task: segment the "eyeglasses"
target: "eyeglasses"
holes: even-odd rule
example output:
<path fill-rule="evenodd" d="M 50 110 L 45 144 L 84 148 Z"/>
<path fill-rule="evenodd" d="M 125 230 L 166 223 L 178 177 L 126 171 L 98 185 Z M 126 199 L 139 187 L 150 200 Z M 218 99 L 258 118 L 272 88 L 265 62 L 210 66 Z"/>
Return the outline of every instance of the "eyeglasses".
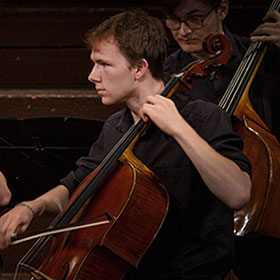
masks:
<path fill-rule="evenodd" d="M 206 20 L 213 10 L 217 8 L 217 6 L 216 6 L 212 8 L 211 8 L 208 13 L 203 16 L 195 16 L 191 17 L 188 19 L 184 20 L 180 20 L 175 17 L 166 18 L 165 21 L 166 26 L 170 29 L 174 31 L 177 30 L 179 30 L 181 26 L 181 23 L 185 23 L 191 30 L 200 29 L 203 25 L 204 21 Z"/>

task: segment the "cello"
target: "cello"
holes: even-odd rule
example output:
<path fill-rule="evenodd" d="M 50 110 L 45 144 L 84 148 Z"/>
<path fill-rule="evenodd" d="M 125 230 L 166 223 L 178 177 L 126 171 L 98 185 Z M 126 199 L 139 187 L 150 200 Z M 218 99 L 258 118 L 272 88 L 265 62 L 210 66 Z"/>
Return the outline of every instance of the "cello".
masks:
<path fill-rule="evenodd" d="M 280 237 L 280 227 L 278 220 L 280 213 L 280 144 L 269 128 L 258 115 L 252 105 L 249 98 L 249 91 L 256 75 L 260 67 L 267 50 L 267 45 L 262 42 L 252 42 L 247 51 L 219 104 L 230 116 L 234 116 L 234 127 L 243 140 L 244 144 L 243 152 L 250 160 L 252 164 L 252 187 L 250 200 L 240 211 L 235 211 L 234 220 L 234 233 L 238 236 L 244 236 L 250 233 L 257 233 L 274 237 Z M 280 7 L 280 0 L 274 0 L 269 8 L 268 12 L 277 11 Z"/>
<path fill-rule="evenodd" d="M 19 264 L 18 270 L 26 267 L 34 279 L 120 279 L 131 269 L 137 267 L 143 256 L 155 238 L 161 227 L 167 214 L 169 203 L 168 193 L 165 188 L 158 183 L 156 175 L 134 156 L 132 150 L 141 133 L 150 125 L 141 120 L 133 124 L 95 170 L 86 177 L 74 193 L 64 211 L 51 226 L 51 228 L 58 228 L 81 221 L 91 220 L 95 216 L 96 226 L 90 227 L 67 233 L 53 235 L 50 253 L 37 270 L 26 263 L 28 258 L 35 258 L 35 253 L 40 251 L 38 245 L 44 244 L 48 241 L 44 239 L 38 240 Z M 219 34 L 210 38 L 212 49 L 215 56 L 209 60 L 201 60 L 186 67 L 183 72 L 176 75 L 171 79 L 162 93 L 163 96 L 170 97 L 180 86 L 189 87 L 200 77 L 217 70 L 230 58 L 230 53 L 226 38 Z M 223 47 L 228 51 L 222 52 Z"/>

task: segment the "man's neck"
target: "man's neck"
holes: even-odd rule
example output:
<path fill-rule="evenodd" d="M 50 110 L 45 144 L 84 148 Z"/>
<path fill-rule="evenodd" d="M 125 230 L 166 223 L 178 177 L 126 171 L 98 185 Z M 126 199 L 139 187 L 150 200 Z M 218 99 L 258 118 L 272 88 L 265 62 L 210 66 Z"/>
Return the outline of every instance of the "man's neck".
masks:
<path fill-rule="evenodd" d="M 135 122 L 139 120 L 140 116 L 139 117 L 139 112 L 145 102 L 148 95 L 154 95 L 161 94 L 164 89 L 164 82 L 160 80 L 158 80 L 152 79 L 152 80 L 148 82 L 145 84 L 141 84 L 139 87 L 135 98 L 130 100 L 129 104 L 127 104 L 128 107 L 131 111 L 133 118 Z"/>

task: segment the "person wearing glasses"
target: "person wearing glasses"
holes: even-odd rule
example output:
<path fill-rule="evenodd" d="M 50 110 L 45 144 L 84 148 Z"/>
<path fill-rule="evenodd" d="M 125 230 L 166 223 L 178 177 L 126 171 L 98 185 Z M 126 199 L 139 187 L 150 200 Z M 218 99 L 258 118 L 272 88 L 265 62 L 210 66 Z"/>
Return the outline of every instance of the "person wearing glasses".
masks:
<path fill-rule="evenodd" d="M 257 27 L 248 37 L 232 34 L 223 22 L 228 13 L 229 7 L 229 0 L 165 0 L 165 25 L 169 29 L 180 48 L 168 57 L 164 69 L 164 77 L 166 84 L 172 75 L 179 72 L 184 66 L 196 59 L 208 57 L 209 55 L 203 49 L 202 44 L 207 35 L 214 33 L 225 34 L 229 39 L 232 45 L 232 55 L 227 65 L 221 70 L 217 71 L 215 77 L 211 76 L 205 81 L 196 83 L 194 89 L 188 94 L 195 98 L 200 98 L 217 104 L 225 92 L 243 57 L 251 42 L 260 41 L 269 43 L 268 50 L 266 54 L 260 70 L 255 80 L 250 93 L 250 100 L 257 113 L 265 122 L 271 130 L 274 135 L 280 140 L 280 110 L 277 108 L 280 103 L 280 95 L 279 91 L 280 85 L 280 68 L 278 67 L 280 64 L 280 14 L 276 11 L 267 14 L 263 19 L 264 23 Z"/>
<path fill-rule="evenodd" d="M 252 85 L 249 95 L 252 104 L 258 114 L 265 122 L 280 142 L 280 110 L 278 109 L 280 102 L 280 25 L 280 14 L 276 11 L 266 14 L 263 19 L 264 23 L 259 26 L 247 37 L 232 34 L 224 23 L 226 17 L 229 9 L 229 0 L 165 0 L 165 25 L 169 29 L 180 48 L 168 57 L 165 66 L 165 82 L 167 82 L 174 73 L 178 73 L 183 67 L 194 60 L 209 56 L 203 51 L 202 44 L 205 37 L 211 33 L 217 32 L 225 35 L 230 39 L 232 46 L 232 55 L 228 64 L 222 69 L 217 72 L 214 78 L 212 77 L 196 82 L 193 88 L 188 94 L 194 98 L 200 98 L 217 104 L 225 92 L 243 57 L 251 42 L 260 41 L 268 43 L 268 48 L 263 62 Z M 239 279 L 278 279 L 280 272 L 280 263 L 279 258 L 273 257 L 280 251 L 280 239 L 271 237 L 256 235 L 252 238 L 248 236 L 244 237 L 235 237 L 236 265 L 234 272 L 238 275 Z"/>

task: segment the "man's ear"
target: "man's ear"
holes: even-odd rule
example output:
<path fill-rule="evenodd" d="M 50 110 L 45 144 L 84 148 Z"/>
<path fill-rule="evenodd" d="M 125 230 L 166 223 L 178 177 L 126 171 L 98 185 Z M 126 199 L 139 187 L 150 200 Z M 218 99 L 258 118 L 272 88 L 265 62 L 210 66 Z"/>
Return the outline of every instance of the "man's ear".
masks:
<path fill-rule="evenodd" d="M 138 62 L 136 63 L 135 70 L 135 79 L 138 80 L 142 78 L 148 70 L 149 69 L 149 65 L 146 59 L 142 58 L 144 59 L 142 59 Z"/>
<path fill-rule="evenodd" d="M 229 7 L 229 1 L 227 0 L 222 0 L 220 4 L 217 9 L 219 19 L 222 21 L 224 20 L 228 13 Z"/>

